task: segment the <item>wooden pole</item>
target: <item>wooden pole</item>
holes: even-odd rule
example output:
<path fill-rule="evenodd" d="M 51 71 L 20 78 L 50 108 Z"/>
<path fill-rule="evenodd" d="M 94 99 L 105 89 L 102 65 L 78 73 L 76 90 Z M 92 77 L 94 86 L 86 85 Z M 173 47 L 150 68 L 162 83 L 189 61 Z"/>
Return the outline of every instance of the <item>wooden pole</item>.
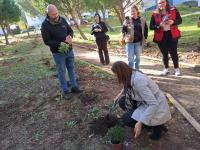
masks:
<path fill-rule="evenodd" d="M 171 94 L 167 93 L 166 94 L 166 95 L 169 100 L 181 113 L 189 122 L 200 134 L 200 125 L 187 111 L 182 107 L 180 103 L 179 103 L 173 98 Z"/>

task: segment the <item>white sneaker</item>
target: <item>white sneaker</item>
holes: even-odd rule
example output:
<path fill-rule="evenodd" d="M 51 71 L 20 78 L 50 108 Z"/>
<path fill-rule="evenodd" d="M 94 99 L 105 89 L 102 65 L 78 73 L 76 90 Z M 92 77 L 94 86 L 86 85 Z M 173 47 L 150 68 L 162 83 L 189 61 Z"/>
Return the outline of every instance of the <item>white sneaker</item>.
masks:
<path fill-rule="evenodd" d="M 179 68 L 175 68 L 175 76 L 180 76 L 181 75 L 180 70 Z"/>
<path fill-rule="evenodd" d="M 163 76 L 165 76 L 169 74 L 169 70 L 166 68 L 165 68 L 160 75 Z"/>

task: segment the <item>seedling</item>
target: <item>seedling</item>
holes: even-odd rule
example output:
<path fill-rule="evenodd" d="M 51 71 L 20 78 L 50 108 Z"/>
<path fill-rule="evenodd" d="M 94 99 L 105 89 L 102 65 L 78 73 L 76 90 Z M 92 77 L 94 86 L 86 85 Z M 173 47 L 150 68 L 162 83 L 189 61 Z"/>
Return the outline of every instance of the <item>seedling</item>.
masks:
<path fill-rule="evenodd" d="M 74 128 L 76 126 L 77 122 L 77 121 L 70 120 L 72 121 L 68 121 L 65 123 L 68 128 Z"/>
<path fill-rule="evenodd" d="M 118 125 L 115 126 L 108 129 L 108 133 L 107 133 L 109 138 L 110 138 L 112 144 L 118 144 L 122 142 L 124 138 L 125 132 L 124 128 Z"/>
<path fill-rule="evenodd" d="M 90 116 L 94 118 L 94 119 L 98 119 L 101 115 L 99 109 L 98 111 L 97 107 L 94 107 L 90 109 L 89 112 L 88 116 Z"/>

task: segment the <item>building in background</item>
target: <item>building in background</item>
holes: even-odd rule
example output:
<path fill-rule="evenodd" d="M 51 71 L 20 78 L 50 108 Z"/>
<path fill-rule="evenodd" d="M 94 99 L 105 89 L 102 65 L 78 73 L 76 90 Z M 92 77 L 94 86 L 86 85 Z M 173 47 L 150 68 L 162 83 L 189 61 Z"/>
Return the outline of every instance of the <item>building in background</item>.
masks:
<path fill-rule="evenodd" d="M 156 8 L 156 1 L 158 0 L 143 0 L 143 10 L 152 10 Z M 192 2 L 197 4 L 199 8 L 200 6 L 200 0 L 169 0 L 170 5 L 174 5 L 174 6 L 185 3 L 189 2 L 193 3 Z"/>

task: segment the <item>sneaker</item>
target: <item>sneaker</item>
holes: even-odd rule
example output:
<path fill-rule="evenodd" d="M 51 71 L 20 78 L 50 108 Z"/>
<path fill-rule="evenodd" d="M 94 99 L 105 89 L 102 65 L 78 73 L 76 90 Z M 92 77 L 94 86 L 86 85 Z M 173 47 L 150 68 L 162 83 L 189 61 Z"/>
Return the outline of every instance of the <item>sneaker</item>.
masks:
<path fill-rule="evenodd" d="M 180 76 L 181 75 L 180 70 L 179 68 L 175 68 L 175 76 Z"/>
<path fill-rule="evenodd" d="M 80 91 L 79 87 L 72 87 L 71 90 L 72 93 L 81 93 L 81 89 Z"/>
<path fill-rule="evenodd" d="M 71 95 L 69 91 L 64 91 L 62 94 L 62 95 L 65 101 L 66 100 L 70 100 L 71 99 Z"/>
<path fill-rule="evenodd" d="M 160 75 L 163 76 L 165 76 L 169 74 L 169 70 L 166 68 L 165 68 Z"/>

